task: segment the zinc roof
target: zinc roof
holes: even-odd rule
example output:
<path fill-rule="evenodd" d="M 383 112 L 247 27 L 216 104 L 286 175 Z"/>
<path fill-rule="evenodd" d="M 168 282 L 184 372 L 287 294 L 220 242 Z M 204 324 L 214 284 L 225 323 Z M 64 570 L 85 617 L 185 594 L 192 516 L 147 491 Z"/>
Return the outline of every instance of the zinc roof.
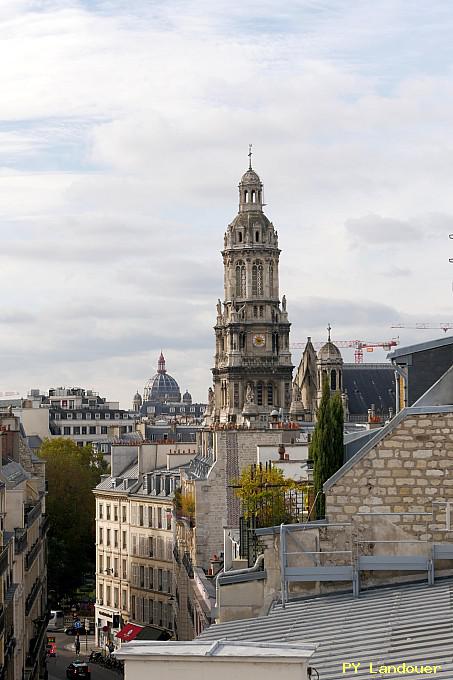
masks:
<path fill-rule="evenodd" d="M 432 587 L 424 583 L 400 585 L 363 591 L 359 598 L 353 598 L 351 594 L 333 594 L 302 599 L 288 603 L 284 609 L 279 605 L 274 606 L 268 616 L 209 626 L 199 637 L 200 641 L 220 639 L 233 640 L 320 643 L 310 663 L 316 668 L 322 680 L 337 680 L 343 676 L 342 663 L 351 661 L 362 663 L 353 677 L 357 680 L 369 680 L 371 676 L 369 664 L 373 663 L 374 668 L 380 664 L 436 664 L 442 666 L 441 677 L 453 679 L 453 578 L 437 581 Z"/>

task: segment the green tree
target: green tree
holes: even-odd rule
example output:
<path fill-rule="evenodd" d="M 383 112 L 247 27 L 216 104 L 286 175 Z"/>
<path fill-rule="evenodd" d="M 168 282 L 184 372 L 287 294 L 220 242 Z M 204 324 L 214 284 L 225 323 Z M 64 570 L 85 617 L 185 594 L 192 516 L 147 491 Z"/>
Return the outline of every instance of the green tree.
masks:
<path fill-rule="evenodd" d="M 108 467 L 100 454 L 95 454 L 91 446 L 78 447 L 72 440 L 61 438 L 45 439 L 39 451 L 39 456 L 46 461 L 46 476 L 48 484 L 46 507 L 49 518 L 48 549 L 48 581 L 49 589 L 54 589 L 59 597 L 69 593 L 82 583 L 82 574 L 94 571 L 95 557 L 95 500 L 92 490 L 100 481 L 100 475 L 106 472 Z"/>
<path fill-rule="evenodd" d="M 313 479 L 316 502 L 315 508 L 317 518 L 325 518 L 325 498 L 323 492 L 323 485 L 343 464 L 344 449 L 343 444 L 343 422 L 344 418 L 341 398 L 339 394 L 331 395 L 329 387 L 328 380 L 324 377 L 322 389 L 322 395 L 317 414 L 317 420 L 310 446 L 310 458 L 313 462 Z"/>
<path fill-rule="evenodd" d="M 291 501 L 285 493 L 290 490 L 307 491 L 307 484 L 295 482 L 294 480 L 285 478 L 280 468 L 269 465 L 259 466 L 254 465 L 244 469 L 240 477 L 234 484 L 237 497 L 241 499 L 242 513 L 245 519 L 254 518 L 258 527 L 271 526 L 283 523 L 288 523 L 295 520 Z"/>

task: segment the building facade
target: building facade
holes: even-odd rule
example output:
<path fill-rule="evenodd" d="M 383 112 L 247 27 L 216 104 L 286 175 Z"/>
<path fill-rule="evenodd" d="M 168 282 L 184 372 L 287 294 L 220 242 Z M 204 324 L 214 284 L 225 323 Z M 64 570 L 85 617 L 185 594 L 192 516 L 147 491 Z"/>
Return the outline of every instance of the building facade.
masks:
<path fill-rule="evenodd" d="M 265 419 L 275 409 L 289 412 L 291 400 L 292 367 L 289 346 L 290 325 L 284 295 L 280 303 L 279 282 L 279 252 L 277 231 L 263 212 L 264 202 L 262 181 L 250 165 L 239 184 L 239 211 L 225 233 L 222 255 L 224 267 L 224 302 L 218 301 L 215 330 L 216 346 L 213 373 L 213 390 L 209 394 L 208 414 L 212 422 L 242 423 L 245 414 L 253 413 Z"/>
<path fill-rule="evenodd" d="M 47 533 L 48 523 L 45 511 L 45 464 L 33 455 L 27 445 L 19 419 L 10 411 L 0 414 L 0 450 L 1 458 L 0 479 L 1 527 L 2 549 L 0 555 L 0 577 L 2 584 L 0 599 L 2 606 L 0 613 L 0 662 L 4 677 L 13 680 L 36 680 L 45 676 L 46 658 L 47 598 Z"/>
<path fill-rule="evenodd" d="M 94 490 L 96 498 L 96 642 L 102 647 L 111 640 L 118 646 L 123 626 L 132 623 L 142 627 L 154 627 L 157 636 L 170 637 L 175 634 L 173 566 L 173 539 L 174 535 L 173 502 L 175 491 L 180 482 L 179 465 L 196 455 L 189 445 L 143 444 L 136 446 L 121 445 L 112 448 L 112 475 L 106 475 Z"/>

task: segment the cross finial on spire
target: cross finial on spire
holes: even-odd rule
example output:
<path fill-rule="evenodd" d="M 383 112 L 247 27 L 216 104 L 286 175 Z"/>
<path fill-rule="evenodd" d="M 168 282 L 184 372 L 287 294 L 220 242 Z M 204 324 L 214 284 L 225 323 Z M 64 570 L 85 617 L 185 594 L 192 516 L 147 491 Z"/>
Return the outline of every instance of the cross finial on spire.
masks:
<path fill-rule="evenodd" d="M 331 327 L 330 322 L 327 327 L 328 335 L 328 342 L 332 341 L 331 340 Z"/>
<path fill-rule="evenodd" d="M 251 160 L 252 156 L 252 144 L 249 144 L 249 154 L 248 152 L 249 160 L 249 170 L 253 169 L 252 168 L 252 164 Z"/>

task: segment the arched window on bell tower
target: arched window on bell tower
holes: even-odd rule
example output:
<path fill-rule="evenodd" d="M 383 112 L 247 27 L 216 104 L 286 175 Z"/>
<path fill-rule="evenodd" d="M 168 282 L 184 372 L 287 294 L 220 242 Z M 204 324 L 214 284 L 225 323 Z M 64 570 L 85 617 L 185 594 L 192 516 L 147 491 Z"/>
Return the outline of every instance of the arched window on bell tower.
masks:
<path fill-rule="evenodd" d="M 337 387 L 337 377 L 336 370 L 332 368 L 331 373 L 330 388 L 332 391 L 336 391 Z"/>
<path fill-rule="evenodd" d="M 236 297 L 240 298 L 244 298 L 246 295 L 246 272 L 245 263 L 242 261 L 238 261 L 236 268 Z"/>
<path fill-rule="evenodd" d="M 254 261 L 252 268 L 252 295 L 257 296 L 263 296 L 263 265 L 261 261 Z"/>

